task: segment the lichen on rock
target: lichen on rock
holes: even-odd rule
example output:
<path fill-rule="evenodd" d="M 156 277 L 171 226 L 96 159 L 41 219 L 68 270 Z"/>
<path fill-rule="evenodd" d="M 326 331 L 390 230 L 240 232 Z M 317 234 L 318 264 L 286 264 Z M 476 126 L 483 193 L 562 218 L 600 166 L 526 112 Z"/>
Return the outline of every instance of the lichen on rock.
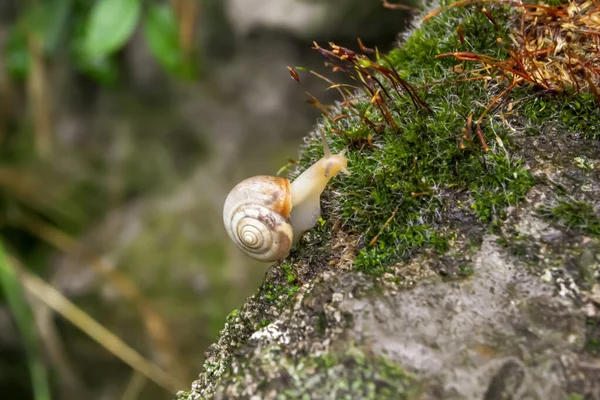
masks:
<path fill-rule="evenodd" d="M 482 133 L 490 144 L 487 152 L 474 144 L 463 149 L 457 142 L 469 114 L 479 115 L 506 88 L 492 79 L 455 82 L 456 61 L 433 57 L 469 45 L 469 51 L 499 54 L 497 35 L 508 35 L 515 22 L 508 7 L 489 5 L 488 10 L 496 25 L 478 8 L 453 8 L 417 28 L 401 46 L 386 56 L 404 79 L 427 90 L 420 91 L 434 113 L 416 112 L 409 98 L 392 95 L 396 130 L 389 126 L 375 133 L 357 117 L 335 119 L 343 113 L 343 104 L 317 128 L 346 134 L 330 136 L 332 150 L 348 149 L 350 176 L 336 180 L 323 198 L 323 224 L 307 233 L 288 258 L 270 267 L 258 292 L 230 316 L 216 343 L 207 350 L 204 370 L 189 392 L 181 392 L 177 399 L 218 398 L 255 398 L 500 399 L 557 399 L 600 398 L 600 144 L 594 130 L 585 121 L 600 121 L 600 109 L 590 93 L 573 94 L 566 106 L 566 97 L 521 86 L 511 94 L 510 104 L 487 115 Z M 303 152 L 301 165 L 306 166 L 320 156 L 319 140 L 312 134 Z M 573 108 L 577 110 L 585 120 L 571 121 Z M 370 110 L 369 117 L 382 122 L 385 116 Z M 368 111 L 367 98 L 356 107 Z M 555 115 L 546 116 L 545 109 L 557 110 Z"/>

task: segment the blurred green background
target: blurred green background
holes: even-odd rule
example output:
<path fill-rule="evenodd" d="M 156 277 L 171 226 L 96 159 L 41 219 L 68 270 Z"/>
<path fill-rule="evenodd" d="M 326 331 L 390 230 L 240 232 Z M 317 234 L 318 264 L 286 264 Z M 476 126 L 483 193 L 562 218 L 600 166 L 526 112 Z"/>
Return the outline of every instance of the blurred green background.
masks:
<path fill-rule="evenodd" d="M 255 174 L 273 174 L 297 155 L 298 147 L 320 114 L 305 103 L 306 95 L 290 77 L 285 66 L 306 66 L 322 72 L 322 59 L 310 49 L 313 41 L 332 41 L 355 48 L 358 36 L 370 47 L 390 48 L 409 14 L 384 8 L 380 0 L 82 0 L 1 0 L 0 5 L 0 363 L 0 394 L 9 399 L 168 399 L 176 389 L 186 389 L 201 367 L 205 348 L 213 341 L 229 312 L 240 306 L 259 284 L 266 268 L 241 254 L 229 242 L 222 226 L 221 209 L 226 193 L 240 180 Z M 304 75 L 301 85 L 326 104 L 336 99 L 326 83 Z"/>

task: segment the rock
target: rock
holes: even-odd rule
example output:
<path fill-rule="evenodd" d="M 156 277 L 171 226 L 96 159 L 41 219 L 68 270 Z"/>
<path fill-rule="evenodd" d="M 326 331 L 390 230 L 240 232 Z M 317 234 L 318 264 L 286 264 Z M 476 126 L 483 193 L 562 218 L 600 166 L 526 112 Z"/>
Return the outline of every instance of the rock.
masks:
<path fill-rule="evenodd" d="M 367 293 L 375 291 L 376 285 L 364 275 L 353 272 L 328 272 L 305 286 L 293 300 L 297 306 L 278 315 L 274 322 L 242 339 L 244 329 L 252 330 L 250 320 L 255 319 L 256 298 L 246 304 L 238 320 L 226 326 L 224 334 L 235 336 L 235 340 L 213 346 L 208 353 L 209 365 L 216 361 L 227 365 L 223 375 L 212 381 L 206 373 L 195 385 L 190 398 L 215 392 L 215 398 L 247 398 L 253 394 L 263 398 L 276 398 L 275 393 L 311 393 L 319 398 L 340 398 L 343 394 L 362 399 L 357 393 L 378 398 L 409 398 L 418 392 L 425 399 L 502 399 L 525 398 L 565 399 L 570 389 L 570 383 L 565 374 L 563 358 L 577 360 L 567 374 L 583 374 L 592 380 L 591 372 L 582 367 L 578 355 L 585 342 L 585 316 L 571 299 L 556 296 L 555 287 L 528 273 L 519 262 L 497 243 L 497 237 L 488 234 L 475 257 L 473 276 L 467 280 L 446 282 L 435 278 L 427 280 L 410 290 L 387 290 L 374 295 L 352 295 L 357 292 Z M 397 376 L 389 376 L 381 371 L 390 365 L 401 366 Z M 383 388 L 392 388 L 393 397 L 388 397 Z M 399 385 L 397 379 L 407 380 Z M 340 397 L 327 395 L 334 392 Z"/>
<path fill-rule="evenodd" d="M 511 130 L 505 142 L 497 135 L 488 153 L 460 153 L 448 168 L 459 170 L 471 159 L 483 160 L 479 174 L 488 176 L 493 185 L 474 186 L 472 171 L 466 184 L 446 185 L 438 179 L 456 175 L 436 175 L 433 166 L 422 161 L 433 146 L 452 153 L 465 119 L 454 117 L 462 100 L 450 86 L 439 91 L 447 97 L 433 99 L 437 108 L 435 116 L 411 119 L 408 107 L 397 113 L 404 126 L 375 134 L 357 150 L 341 138 L 338 143 L 360 153 L 354 159 L 353 184 L 338 184 L 323 200 L 325 224 L 310 231 L 287 258 L 270 267 L 259 290 L 239 309 L 231 313 L 216 342 L 207 349 L 204 369 L 189 392 L 180 392 L 177 400 L 254 398 L 383 399 L 600 399 L 600 321 L 598 317 L 597 291 L 600 278 L 600 171 L 600 142 L 564 117 L 561 122 L 515 112 L 494 126 Z M 399 210 L 407 200 L 399 194 L 397 176 L 422 182 L 432 181 L 432 197 L 405 209 L 406 220 L 393 223 L 351 226 L 360 207 L 373 206 L 373 219 L 384 207 Z M 439 52 L 439 30 L 459 23 L 454 15 L 429 30 L 420 30 L 411 49 L 428 46 Z M 396 234 L 380 245 L 370 246 L 366 240 L 387 229 Z M 596 121 L 599 115 L 592 97 L 585 118 Z M 411 224 L 435 226 L 435 231 L 401 230 Z M 428 247 L 426 239 L 405 243 L 418 235 L 442 238 Z M 413 169 L 415 176 L 394 171 L 398 164 Z M 408 64 L 415 61 L 405 52 L 392 55 Z M 316 153 L 317 145 L 313 135 L 304 151 Z M 482 22 L 466 11 L 460 21 Z M 405 250 L 400 256 L 384 247 L 394 245 Z M 489 91 L 482 91 L 482 105 L 493 98 Z M 438 122 L 449 115 L 455 125 Z M 428 57 L 417 55 L 419 69 Z M 359 198 L 354 209 L 345 204 Z M 432 131 L 441 125 L 442 129 L 437 137 Z M 541 95 L 533 90 L 526 99 Z M 560 100 L 544 97 L 547 104 Z M 345 122 L 348 131 L 356 121 Z M 377 203 L 375 197 L 391 196 Z M 425 214 L 433 207 L 434 218 Z M 446 66 L 434 64 L 442 72 Z M 375 165 L 376 156 L 384 160 Z M 401 164 L 407 158 L 414 163 Z"/>
<path fill-rule="evenodd" d="M 342 235 L 331 237 L 328 244 L 308 243 L 318 247 L 309 253 L 330 255 L 308 259 L 306 254 L 293 254 L 292 263 L 297 280 L 305 283 L 290 296 L 282 295 L 273 302 L 265 299 L 274 286 L 281 285 L 281 263 L 271 268 L 261 288 L 226 325 L 218 341 L 208 349 L 204 372 L 194 384 L 190 393 L 180 393 L 180 399 L 205 398 L 277 398 L 276 394 L 289 393 L 291 397 L 311 392 L 317 398 L 371 398 L 472 399 L 565 399 L 572 393 L 584 393 L 591 398 L 599 397 L 598 361 L 585 350 L 598 334 L 586 326 L 596 320 L 598 284 L 588 285 L 581 269 L 571 269 L 572 263 L 583 262 L 597 281 L 600 240 L 577 234 L 560 223 L 545 219 L 536 211 L 544 204 L 552 204 L 557 196 L 546 181 L 541 180 L 529 193 L 523 205 L 512 209 L 499 234 L 485 234 L 477 251 L 470 255 L 467 268 L 473 272 L 466 278 L 449 280 L 433 270 L 452 270 L 452 256 L 441 260 L 433 253 L 424 253 L 395 267 L 396 273 L 387 273 L 376 279 L 352 270 L 338 268 L 326 261 L 356 245 Z M 575 154 L 588 151 L 592 160 L 600 160 L 599 143 L 582 142 L 562 131 L 553 143 Z M 561 153 L 562 164 L 554 157 L 553 168 L 562 171 L 553 183 L 567 185 L 575 175 L 569 154 Z M 527 158 L 533 174 L 548 170 L 550 165 L 533 151 Z M 554 232 L 553 248 L 549 249 L 540 232 Z M 577 176 L 595 188 L 599 183 L 597 175 Z M 462 248 L 453 253 L 462 260 L 468 249 Z M 518 137 L 524 147 L 531 149 L 527 137 Z M 468 231 L 474 227 L 466 224 L 461 229 Z M 580 252 L 581 246 L 587 246 L 588 252 Z"/>
<path fill-rule="evenodd" d="M 232 27 L 238 36 L 247 36 L 257 31 L 264 30 L 279 31 L 306 40 L 330 39 L 334 37 L 346 37 L 354 41 L 358 34 L 364 39 L 379 37 L 386 35 L 393 37 L 402 25 L 408 21 L 409 14 L 404 10 L 391 12 L 378 1 L 367 2 L 354 0 L 340 0 L 333 2 L 322 0 L 313 1 L 293 0 L 226 0 L 224 9 Z"/>
<path fill-rule="evenodd" d="M 226 10 L 228 17 L 239 34 L 246 35 L 258 26 L 274 29 L 281 29 L 300 36 L 309 35 L 326 23 L 329 8 L 325 2 L 305 2 L 294 0 L 273 1 L 267 2 L 260 0 L 249 1 L 231 0 L 227 0 Z"/>

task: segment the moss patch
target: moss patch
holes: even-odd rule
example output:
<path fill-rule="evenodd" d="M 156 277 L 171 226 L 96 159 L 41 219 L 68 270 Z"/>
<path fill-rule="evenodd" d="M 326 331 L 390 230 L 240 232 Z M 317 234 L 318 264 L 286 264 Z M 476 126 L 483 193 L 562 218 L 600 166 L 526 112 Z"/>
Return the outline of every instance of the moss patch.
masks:
<path fill-rule="evenodd" d="M 531 121 L 540 126 L 547 122 L 558 122 L 571 132 L 575 133 L 579 133 L 584 137 L 597 140 L 600 139 L 600 109 L 592 94 L 583 92 L 576 96 L 541 95 L 524 102 L 522 108 L 524 115 Z M 526 96 L 524 91 L 520 91 L 519 96 Z"/>
<path fill-rule="evenodd" d="M 400 49 L 394 50 L 386 57 L 401 76 L 415 86 L 425 88 L 420 92 L 434 113 L 417 112 L 409 98 L 394 96 L 390 107 L 397 129 L 389 127 L 376 134 L 358 119 L 334 119 L 346 112 L 343 107 L 323 124 L 326 131 L 344 132 L 346 135 L 330 135 L 333 149 L 338 151 L 350 145 L 352 149 L 348 154 L 351 176 L 336 179 L 332 186 L 340 194 L 332 200 L 332 210 L 351 230 L 365 235 L 365 243 L 354 261 L 357 270 L 378 275 L 386 272 L 387 267 L 412 254 L 414 250 L 426 247 L 442 252 L 447 250 L 455 232 L 447 217 L 450 209 L 457 209 L 486 223 L 498 221 L 504 216 L 503 207 L 517 204 L 534 183 L 519 157 L 512 154 L 508 127 L 497 118 L 484 121 L 484 135 L 491 148 L 486 153 L 476 139 L 462 150 L 458 144 L 469 114 L 480 115 L 495 95 L 504 88 L 481 81 L 456 82 L 457 76 L 451 69 L 457 61 L 445 59 L 435 60 L 435 55 L 459 50 L 484 53 L 501 59 L 502 53 L 496 44 L 496 37 L 507 37 L 509 24 L 507 14 L 501 7 L 492 7 L 492 11 L 501 29 L 495 28 L 480 10 L 460 9 L 450 10 L 428 22 L 415 32 Z M 321 155 L 321 144 L 316 140 L 303 152 L 302 165 L 308 165 Z M 365 113 L 372 121 L 383 122 L 384 116 L 371 109 Z M 465 44 L 460 42 L 456 29 L 461 23 Z M 366 110 L 370 99 L 365 99 L 357 108 Z M 464 191 L 468 195 L 459 203 L 455 197 Z M 378 238 L 372 246 L 366 245 L 378 234 Z M 392 221 L 385 223 L 394 214 Z"/>
<path fill-rule="evenodd" d="M 596 357 L 600 357 L 600 318 L 596 318 L 588 317 L 586 320 L 586 342 L 585 346 L 586 350 L 591 354 Z"/>
<path fill-rule="evenodd" d="M 339 352 L 332 351 L 321 355 L 303 357 L 301 362 L 283 357 L 278 349 L 268 348 L 261 366 L 255 366 L 258 373 L 265 373 L 265 379 L 258 385 L 260 393 L 278 392 L 278 399 L 309 399 L 313 398 L 328 399 L 389 399 L 406 400 L 419 398 L 419 386 L 416 380 L 399 366 L 381 357 L 369 356 L 365 354 L 357 347 L 351 345 Z M 237 390 L 243 393 L 246 383 L 243 376 L 235 376 L 224 380 L 228 385 L 229 390 L 228 395 L 237 395 Z"/>
<path fill-rule="evenodd" d="M 544 207 L 540 209 L 541 213 L 549 218 L 557 220 L 561 222 L 568 227 L 574 229 L 582 231 L 596 237 L 600 237 L 600 217 L 595 213 L 592 205 L 584 201 L 576 201 L 566 200 L 553 207 Z"/>
<path fill-rule="evenodd" d="M 290 286 L 286 285 L 268 284 L 264 295 L 266 300 L 273 303 L 277 303 L 281 307 L 287 304 L 287 301 L 298 291 L 298 286 L 292 285 Z"/>

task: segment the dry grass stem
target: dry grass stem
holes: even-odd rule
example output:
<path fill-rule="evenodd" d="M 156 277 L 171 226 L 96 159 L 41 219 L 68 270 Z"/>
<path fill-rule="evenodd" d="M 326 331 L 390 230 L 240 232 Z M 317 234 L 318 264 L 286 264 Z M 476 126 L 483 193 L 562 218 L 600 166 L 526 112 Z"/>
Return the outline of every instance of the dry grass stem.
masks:
<path fill-rule="evenodd" d="M 452 56 L 459 60 L 479 62 L 491 70 L 496 71 L 495 77 L 509 82 L 511 89 L 519 83 L 526 83 L 547 90 L 560 93 L 565 92 L 578 92 L 586 90 L 592 92 L 600 105 L 600 96 L 597 91 L 600 86 L 600 4 L 595 0 L 573 0 L 568 3 L 555 6 L 540 4 L 528 4 L 515 1 L 494 0 L 486 1 L 469 0 L 456 2 L 447 7 L 433 11 L 422 20 L 425 21 L 447 9 L 472 4 L 505 4 L 515 8 L 518 14 L 513 21 L 515 27 L 509 36 L 510 43 L 505 43 L 499 38 L 498 43 L 509 58 L 503 61 L 486 55 L 465 52 L 441 53 L 437 58 Z M 471 74 L 480 74 L 478 69 L 468 71 L 455 71 Z M 495 23 L 489 11 L 485 10 L 491 22 Z"/>
<path fill-rule="evenodd" d="M 179 361 L 168 326 L 165 320 L 143 296 L 136 285 L 125 275 L 103 258 L 99 257 L 85 249 L 82 244 L 67 234 L 51 225 L 32 216 L 23 216 L 17 222 L 20 227 L 24 228 L 65 253 L 78 257 L 82 262 L 90 265 L 96 273 L 112 285 L 128 301 L 136 307 L 141 316 L 154 348 L 160 354 L 166 368 L 182 380 L 187 379 L 186 371 Z"/>
<path fill-rule="evenodd" d="M 396 206 L 396 207 L 391 215 L 385 222 L 378 233 L 371 240 L 368 245 L 369 247 L 374 245 L 377 241 L 377 240 L 384 230 L 394 218 L 400 206 L 400 204 Z"/>
<path fill-rule="evenodd" d="M 180 388 L 186 384 L 178 380 L 155 364 L 146 359 L 109 331 L 70 301 L 54 288 L 36 276 L 21 269 L 20 274 L 23 285 L 28 292 L 80 329 L 114 355 L 132 368 L 173 394 Z"/>
<path fill-rule="evenodd" d="M 143 389 L 147 382 L 147 377 L 143 375 L 137 371 L 133 371 L 131 378 L 121 397 L 121 400 L 134 400 L 138 399 Z"/>

